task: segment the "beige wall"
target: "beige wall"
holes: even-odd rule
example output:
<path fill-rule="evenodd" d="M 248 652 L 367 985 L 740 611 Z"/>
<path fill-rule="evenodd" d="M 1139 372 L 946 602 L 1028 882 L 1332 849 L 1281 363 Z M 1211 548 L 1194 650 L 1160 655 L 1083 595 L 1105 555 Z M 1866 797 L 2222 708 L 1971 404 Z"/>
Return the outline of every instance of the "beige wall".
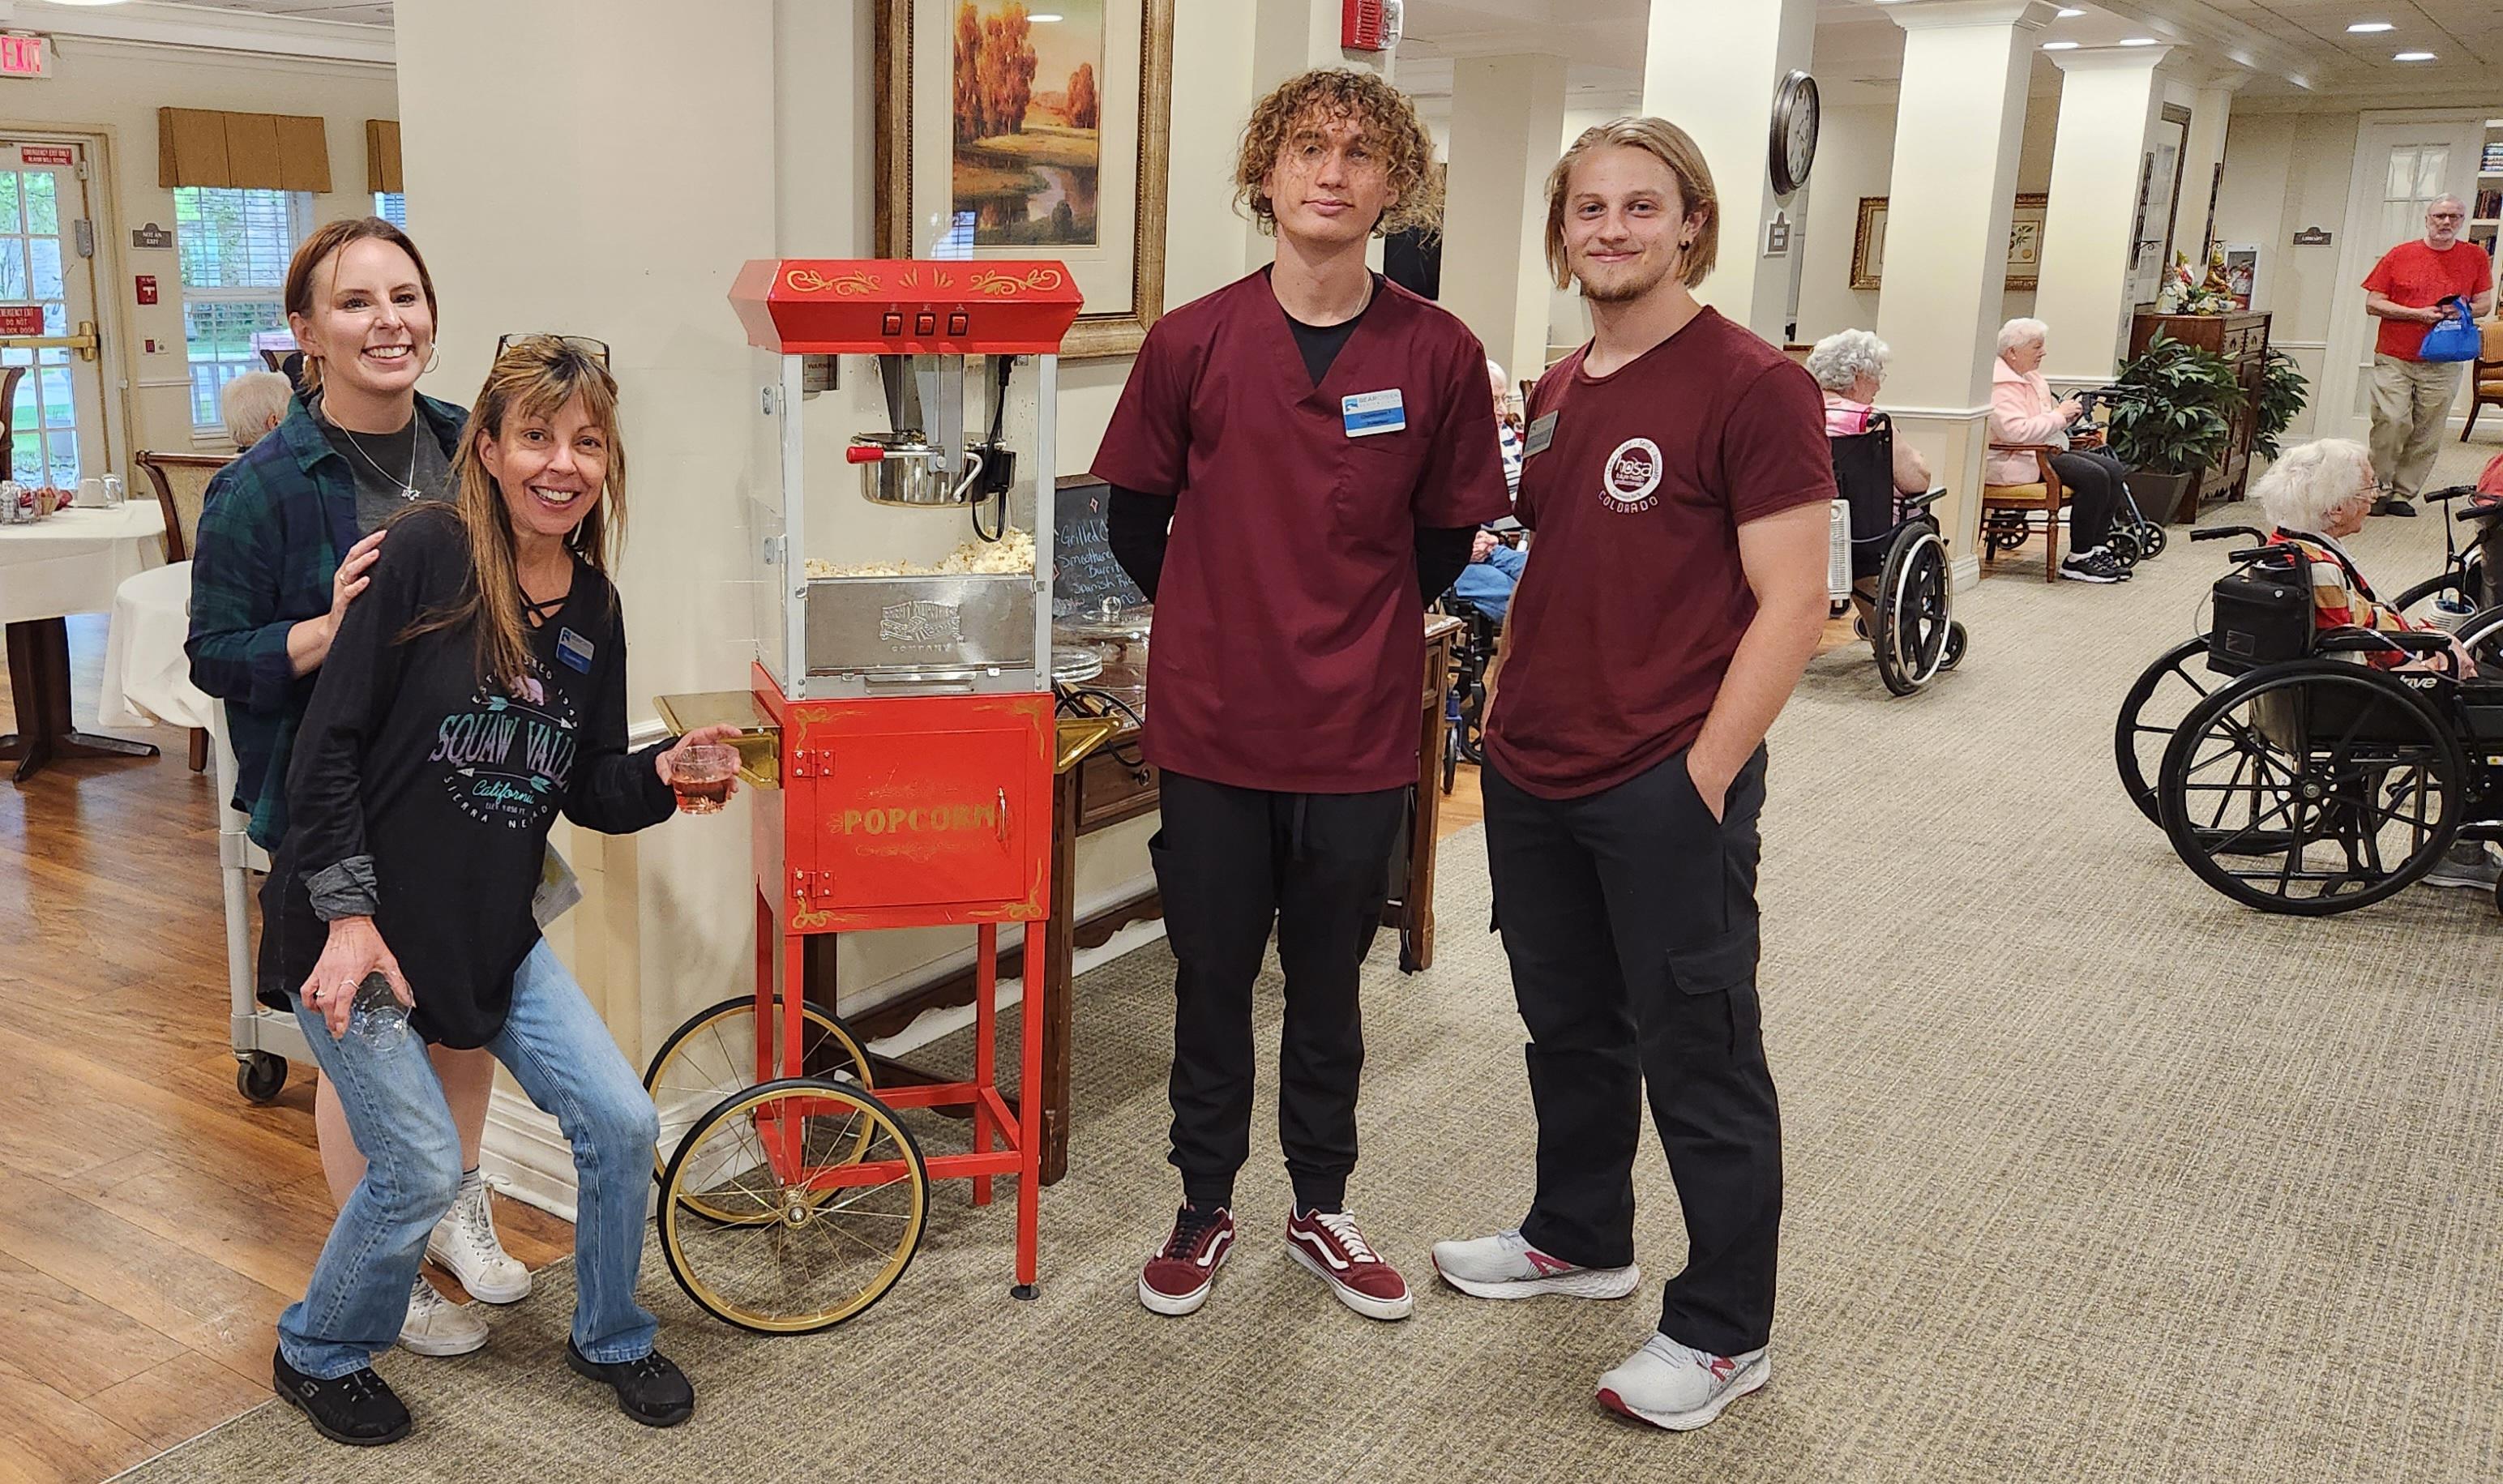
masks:
<path fill-rule="evenodd" d="M 1880 293 L 1851 290 L 1849 271 L 1861 197 L 1888 193 L 1897 110 L 1891 105 L 1854 105 L 1829 108 L 1822 121 L 1818 155 L 1810 181 L 1797 324 L 1799 340 L 1806 344 L 1844 328 L 1874 328 Z M 2017 172 L 2018 193 L 2047 191 L 2059 106 L 2059 89 L 2038 78 L 2029 96 Z M 2001 319 L 2031 314 L 2035 298 L 2030 290 L 2004 293 Z"/>
<path fill-rule="evenodd" d="M 2317 391 L 2325 363 L 2333 304 L 2342 291 L 2338 276 L 2360 115 L 2354 112 L 2308 115 L 2237 113 L 2230 120 L 2216 220 L 2217 241 L 2258 243 L 2262 253 L 2253 307 L 2272 313 L 2271 341 L 2293 357 Z M 2329 229 L 2335 239 L 2331 245 L 2295 247 L 2293 234 L 2314 224 Z M 2308 437 L 2314 431 L 2314 408 L 2307 406 L 2288 431 L 2288 438 Z"/>
<path fill-rule="evenodd" d="M 56 39 L 52 78 L 0 81 L 0 127 L 102 135 L 107 192 L 97 201 L 97 299 L 106 335 L 106 396 L 112 466 L 126 469 L 131 448 L 189 451 L 192 441 L 178 263 L 175 251 L 132 248 L 129 230 L 151 222 L 172 230 L 175 221 L 171 191 L 158 188 L 157 108 L 170 106 L 326 117 L 333 191 L 312 197 L 315 221 L 369 213 L 364 121 L 397 117 L 397 93 L 391 67 L 218 52 L 70 37 Z M 132 281 L 137 274 L 155 274 L 161 291 L 157 306 L 137 306 Z M 158 344 L 154 356 L 142 349 L 149 337 Z"/>

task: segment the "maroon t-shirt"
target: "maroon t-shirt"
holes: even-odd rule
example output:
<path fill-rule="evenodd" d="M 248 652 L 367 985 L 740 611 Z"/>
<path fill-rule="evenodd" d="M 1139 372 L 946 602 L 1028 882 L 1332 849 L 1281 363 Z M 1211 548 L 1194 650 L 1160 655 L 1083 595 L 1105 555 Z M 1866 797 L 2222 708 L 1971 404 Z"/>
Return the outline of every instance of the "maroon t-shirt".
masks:
<path fill-rule="evenodd" d="M 1413 546 L 1417 528 L 1471 527 L 1510 510 L 1481 344 L 1451 313 L 1386 282 L 1317 388 L 1265 273 L 1255 273 L 1161 318 L 1148 335 L 1092 467 L 1108 483 L 1178 500 L 1155 604 L 1143 753 L 1157 766 L 1224 784 L 1287 792 L 1354 793 L 1395 787 L 1417 777 L 1423 639 Z"/>
<path fill-rule="evenodd" d="M 1553 800 L 1585 796 L 1625 782 L 1691 743 L 1700 730 L 1756 604 L 1738 557 L 1737 527 L 1788 508 L 1836 498 L 1820 392 L 1807 373 L 1770 345 L 1707 307 L 1677 333 L 1603 379 L 1583 372 L 1588 344 L 1538 380 L 1528 407 L 1533 448 L 1552 415 L 1552 439 L 1526 460 L 1516 513 L 1536 534 L 1507 618 L 1507 655 L 1485 735 L 1490 759 L 1526 791 Z"/>

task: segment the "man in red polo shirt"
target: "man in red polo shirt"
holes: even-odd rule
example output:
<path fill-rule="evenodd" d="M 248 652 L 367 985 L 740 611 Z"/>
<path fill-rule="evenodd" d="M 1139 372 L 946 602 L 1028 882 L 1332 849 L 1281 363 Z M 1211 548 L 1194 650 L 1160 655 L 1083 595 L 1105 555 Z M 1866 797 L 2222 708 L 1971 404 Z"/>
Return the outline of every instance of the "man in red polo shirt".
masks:
<path fill-rule="evenodd" d="M 2459 239 L 2466 213 L 2460 198 L 2445 194 L 2427 205 L 2425 236 L 2395 246 L 2380 259 L 2362 285 L 2367 294 L 2367 313 L 2378 321 L 2372 386 L 2371 455 L 2383 481 L 2383 494 L 2372 509 L 2375 514 L 2416 515 L 2414 503 L 2432 468 L 2445 422 L 2457 391 L 2461 362 L 2425 362 L 2418 354 L 2428 328 L 2449 317 L 2451 300 L 2467 301 L 2478 320 L 2491 312 L 2494 299 L 2493 265 L 2482 246 Z"/>
<path fill-rule="evenodd" d="M 1646 1089 L 1688 1225 L 1687 1266 L 1666 1284 L 1658 1333 L 1598 1382 L 1598 1399 L 1621 1413 L 1677 1431 L 1702 1426 L 1767 1378 L 1782 1176 L 1777 1104 L 1760 1035 L 1756 884 L 1768 729 L 1816 648 L 1826 612 L 1825 535 L 1834 487 L 1819 391 L 1802 367 L 1691 295 L 1716 259 L 1719 206 L 1701 153 L 1684 131 L 1659 119 L 1626 119 L 1584 132 L 1549 178 L 1548 254 L 1560 284 L 1579 279 L 1594 337 L 1536 383 L 1517 514 L 1535 540 L 1507 622 L 1508 662 L 1487 724 L 1483 791 L 1494 906 L 1529 1042 L 1526 1066 L 1538 1124 L 1534 1200 L 1519 1227 L 1433 1247 L 1438 1272 L 1473 1296 L 1625 1298 L 1635 1290 L 1632 1165 Z"/>
<path fill-rule="evenodd" d="M 1404 1319 L 1414 1302 L 1398 1271 L 1368 1245 L 1344 1204 L 1356 1155 L 1355 1103 L 1363 1053 L 1356 986 L 1416 772 L 1423 606 L 1464 569 L 1475 527 L 1509 510 L 1481 344 L 1455 317 L 1366 269 L 1370 238 L 1439 218 L 1430 141 L 1408 100 L 1373 74 L 1330 68 L 1291 79 L 1254 108 L 1238 156 L 1237 198 L 1278 239 L 1274 264 L 1162 318 L 1147 337 L 1093 467 L 1113 488 L 1107 518 L 1114 554 L 1156 606 L 1143 751 L 1161 771 L 1161 828 L 1150 845 L 1178 975 L 1170 1160 L 1183 1174 L 1183 1206 L 1138 1283 L 1144 1306 L 1173 1316 L 1200 1308 L 1234 1240 L 1233 1179 L 1247 1158 L 1254 1073 L 1251 996 L 1274 921 L 1286 999 L 1280 1058 L 1280 1138 L 1294 1191 L 1286 1247 L 1350 1307 L 1377 1320 Z"/>

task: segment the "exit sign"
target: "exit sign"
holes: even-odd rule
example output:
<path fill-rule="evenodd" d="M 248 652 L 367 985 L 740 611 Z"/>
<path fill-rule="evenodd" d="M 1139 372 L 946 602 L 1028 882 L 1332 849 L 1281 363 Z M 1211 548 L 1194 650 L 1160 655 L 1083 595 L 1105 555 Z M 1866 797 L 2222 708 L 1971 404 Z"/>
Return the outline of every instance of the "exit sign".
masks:
<path fill-rule="evenodd" d="M 49 52 L 44 36 L 9 33 L 0 35 L 0 77 L 45 78 L 50 76 Z"/>

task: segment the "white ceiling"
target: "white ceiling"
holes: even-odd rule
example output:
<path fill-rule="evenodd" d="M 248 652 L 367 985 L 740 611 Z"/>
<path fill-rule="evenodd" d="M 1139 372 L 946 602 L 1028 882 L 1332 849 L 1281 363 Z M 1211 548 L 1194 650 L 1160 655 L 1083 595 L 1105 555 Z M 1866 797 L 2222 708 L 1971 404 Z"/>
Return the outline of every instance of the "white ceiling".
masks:
<path fill-rule="evenodd" d="M 2096 0 L 2075 17 L 2051 19 L 2041 38 L 2096 47 L 2146 35 L 2177 49 L 2167 65 L 2195 80 L 2240 78 L 2242 99 L 2266 107 L 2302 107 L 2307 99 L 2335 99 L 2340 107 L 2418 103 L 2503 107 L 2503 4 L 2495 0 Z M 1571 108 L 1634 107 L 1638 101 L 1650 0 L 1407 0 L 1407 36 L 1398 52 L 1397 77 L 1431 107 L 1448 99 L 1453 57 L 1530 51 L 1561 54 L 1567 59 Z M 1814 69 L 1830 103 L 1893 101 L 1901 67 L 1903 32 L 1886 16 L 1884 0 L 1818 0 Z M 2393 31 L 2350 36 L 2344 27 L 2358 20 L 2388 20 Z M 2037 88 L 2056 89 L 2058 76 L 2045 54 L 2036 68 Z M 2392 56 L 2402 51 L 2432 51 L 2431 63 L 2398 63 Z"/>
<path fill-rule="evenodd" d="M 387 1 L 352 4 L 352 0 L 159 0 L 148 9 L 157 13 L 177 10 L 247 12 L 259 15 L 389 28 L 393 20 L 393 5 Z M 44 6 L 57 15 L 75 8 Z M 24 19 L 33 22 L 36 18 L 32 10 L 22 13 Z M 49 28 L 67 29 L 65 24 L 54 24 Z"/>

